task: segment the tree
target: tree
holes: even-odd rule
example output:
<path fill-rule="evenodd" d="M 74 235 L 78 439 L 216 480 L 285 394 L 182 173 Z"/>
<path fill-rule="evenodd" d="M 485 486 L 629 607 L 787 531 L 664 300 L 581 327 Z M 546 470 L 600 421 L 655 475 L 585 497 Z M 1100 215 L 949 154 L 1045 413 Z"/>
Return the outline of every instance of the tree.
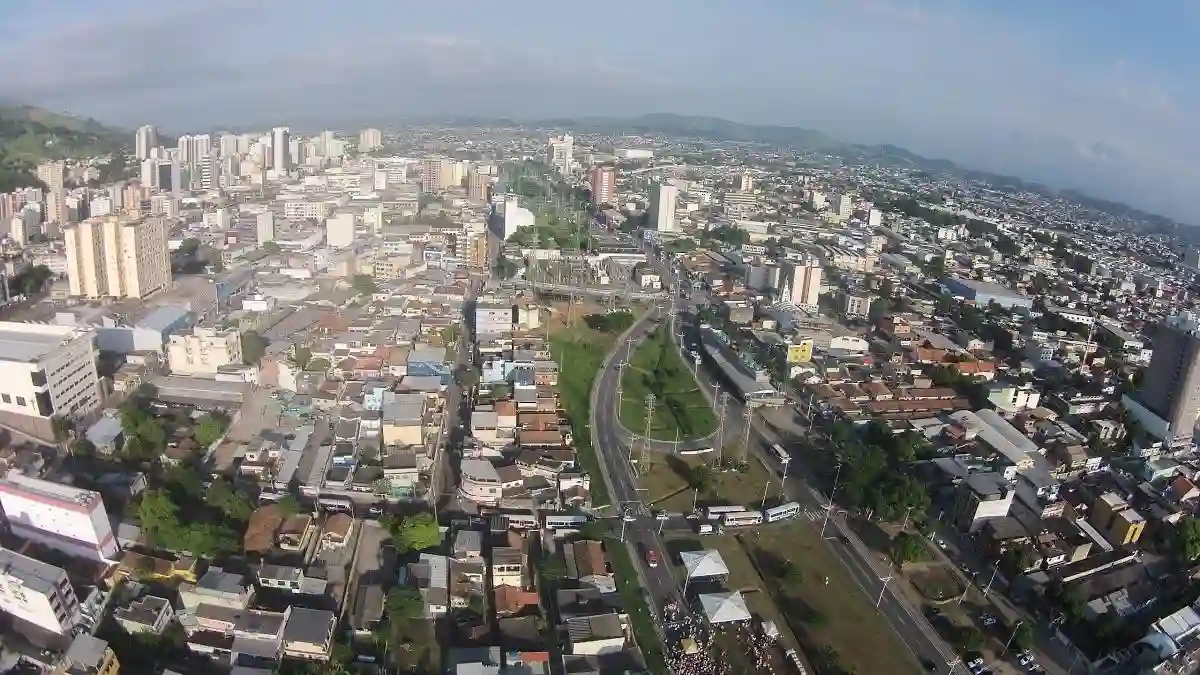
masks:
<path fill-rule="evenodd" d="M 542 577 L 548 581 L 553 582 L 566 578 L 567 570 L 564 562 L 557 557 L 547 556 L 541 560 L 538 566 L 539 571 Z"/>
<path fill-rule="evenodd" d="M 378 291 L 378 287 L 375 281 L 370 275 L 362 274 L 357 274 L 352 277 L 351 284 L 355 291 L 364 295 L 371 295 Z"/>
<path fill-rule="evenodd" d="M 296 515 L 301 512 L 301 507 L 295 496 L 289 494 L 280 499 L 276 504 L 279 508 L 281 515 L 286 518 Z"/>
<path fill-rule="evenodd" d="M 896 565 L 902 566 L 908 563 L 920 561 L 928 558 L 928 550 L 922 538 L 918 535 L 902 532 L 892 539 L 890 550 L 891 556 Z"/>
<path fill-rule="evenodd" d="M 1200 519 L 1190 516 L 1180 521 L 1178 528 L 1179 551 L 1181 556 L 1188 561 L 1193 561 L 1200 558 Z"/>
<path fill-rule="evenodd" d="M 430 548 L 441 542 L 442 536 L 437 522 L 431 513 L 422 513 L 404 518 L 398 522 L 393 521 L 394 530 L 392 530 L 393 542 L 399 552 L 418 551 Z"/>
<path fill-rule="evenodd" d="M 205 500 L 208 505 L 218 509 L 227 517 L 234 520 L 243 522 L 248 521 L 255 508 L 247 496 L 238 491 L 229 481 L 223 478 L 218 478 L 212 484 L 205 496 Z"/>
<path fill-rule="evenodd" d="M 305 369 L 312 359 L 312 352 L 309 347 L 297 345 L 293 349 L 293 359 L 296 364 L 301 370 Z"/>
<path fill-rule="evenodd" d="M 228 428 L 229 424 L 229 420 L 225 415 L 215 412 L 204 416 L 196 426 L 193 434 L 196 441 L 201 447 L 206 448 L 223 436 Z"/>
<path fill-rule="evenodd" d="M 706 464 L 701 464 L 690 467 L 687 478 L 688 486 L 692 489 L 698 492 L 703 492 L 707 491 L 711 484 L 712 474 L 711 468 Z"/>
<path fill-rule="evenodd" d="M 53 434 L 56 441 L 63 442 L 67 440 L 71 435 L 75 428 L 75 422 L 70 418 L 57 415 L 51 417 L 51 422 Z"/>
<path fill-rule="evenodd" d="M 278 255 L 281 251 L 279 244 L 272 240 L 266 242 L 262 244 L 262 249 L 267 252 L 273 255 Z"/>
<path fill-rule="evenodd" d="M 257 364 L 265 354 L 269 342 L 256 331 L 246 331 L 240 334 L 241 349 L 243 354 L 243 360 L 245 364 L 250 365 Z"/>
<path fill-rule="evenodd" d="M 421 618 L 424 614 L 424 601 L 418 589 L 405 586 L 395 586 L 388 592 L 385 603 L 385 610 L 390 621 Z"/>
<path fill-rule="evenodd" d="M 86 438 L 78 438 L 69 445 L 70 453 L 74 456 L 90 456 L 95 454 L 96 447 L 91 441 Z"/>
<path fill-rule="evenodd" d="M 157 386 L 152 383 L 147 382 L 142 384 L 135 390 L 133 398 L 138 401 L 140 405 L 158 398 L 159 392 Z"/>
<path fill-rule="evenodd" d="M 193 238 L 186 238 L 181 244 L 178 251 L 181 256 L 188 257 L 195 257 L 200 249 L 201 243 L 199 239 Z"/>

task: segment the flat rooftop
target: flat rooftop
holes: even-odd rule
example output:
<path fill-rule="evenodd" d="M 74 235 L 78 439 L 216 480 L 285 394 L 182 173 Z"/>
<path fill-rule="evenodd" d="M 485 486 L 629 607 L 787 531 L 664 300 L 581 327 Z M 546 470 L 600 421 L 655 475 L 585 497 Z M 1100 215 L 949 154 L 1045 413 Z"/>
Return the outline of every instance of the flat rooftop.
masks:
<path fill-rule="evenodd" d="M 100 500 L 99 493 L 92 491 L 30 477 L 23 474 L 18 470 L 14 469 L 0 480 L 0 492 L 23 496 L 41 501 L 49 501 L 67 506 L 67 505 L 87 507 Z"/>
<path fill-rule="evenodd" d="M 34 362 L 54 351 L 73 339 L 84 333 L 75 327 L 41 324 L 35 324 L 16 322 L 0 322 L 0 361 Z"/>
<path fill-rule="evenodd" d="M 0 574 L 20 579 L 25 587 L 45 594 L 53 592 L 57 585 L 67 579 L 65 572 L 61 569 L 28 557 L 7 549 L 0 549 Z"/>

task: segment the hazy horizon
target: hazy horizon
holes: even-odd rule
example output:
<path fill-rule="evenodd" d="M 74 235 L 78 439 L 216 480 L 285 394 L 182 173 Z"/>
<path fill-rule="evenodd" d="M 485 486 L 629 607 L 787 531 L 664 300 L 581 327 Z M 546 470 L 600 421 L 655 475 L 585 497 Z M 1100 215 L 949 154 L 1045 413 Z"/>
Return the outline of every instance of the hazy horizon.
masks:
<path fill-rule="evenodd" d="M 1117 200 L 1185 222 L 1192 221 L 1192 187 L 1199 183 L 1196 97 L 1189 86 L 1200 61 L 1188 48 L 1200 22 L 1200 6 L 1186 0 L 1169 0 L 1132 11 L 1069 0 L 1052 5 L 1025 0 L 967 3 L 954 0 L 758 0 L 706 2 L 613 0 L 579 6 L 535 0 L 508 7 L 480 0 L 444 5 L 378 0 L 349 0 L 334 5 L 306 0 L 276 6 L 259 0 L 216 0 L 202 5 L 174 0 L 115 0 L 98 6 L 78 0 L 8 0 L 0 10 L 6 29 L 0 47 L 0 96 L 128 127 L 150 123 L 175 132 L 276 123 L 315 127 L 439 116 L 535 119 L 595 116 L 629 117 L 655 112 L 816 129 L 844 142 L 898 145 L 921 155 Z"/>

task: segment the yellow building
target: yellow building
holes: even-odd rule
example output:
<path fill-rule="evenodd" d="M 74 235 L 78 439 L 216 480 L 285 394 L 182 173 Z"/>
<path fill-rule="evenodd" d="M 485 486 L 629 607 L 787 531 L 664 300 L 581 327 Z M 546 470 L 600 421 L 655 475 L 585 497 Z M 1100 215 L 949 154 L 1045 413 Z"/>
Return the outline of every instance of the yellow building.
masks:
<path fill-rule="evenodd" d="M 786 360 L 789 364 L 810 362 L 813 356 L 814 342 L 812 338 L 806 338 L 796 342 L 789 344 L 786 355 Z"/>
<path fill-rule="evenodd" d="M 1133 509 L 1129 508 L 1116 513 L 1109 530 L 1112 543 L 1122 546 L 1133 544 L 1138 542 L 1144 531 L 1146 521 L 1140 513 Z"/>
<path fill-rule="evenodd" d="M 55 675 L 118 675 L 120 671 L 119 663 L 115 654 L 106 641 L 85 633 L 76 637 L 55 670 Z"/>

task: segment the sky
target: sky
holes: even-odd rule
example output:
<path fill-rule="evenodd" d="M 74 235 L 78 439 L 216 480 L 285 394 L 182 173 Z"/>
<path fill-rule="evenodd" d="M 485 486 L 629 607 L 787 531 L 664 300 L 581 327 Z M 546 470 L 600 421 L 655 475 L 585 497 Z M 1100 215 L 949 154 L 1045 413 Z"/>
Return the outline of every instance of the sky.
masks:
<path fill-rule="evenodd" d="M 1200 80 L 1200 0 L 1151 0 L 1137 4 L 1080 0 L 698 0 L 497 1 L 327 0 L 2 0 L 0 12 L 0 97 L 92 117 L 113 125 L 155 124 L 169 133 L 276 124 L 339 128 L 432 116 L 491 116 L 518 119 L 667 112 L 818 129 L 848 142 L 891 143 L 927 156 L 1088 192 L 1199 225 L 1192 198 L 1200 179 L 1200 93 L 1191 84 Z"/>

